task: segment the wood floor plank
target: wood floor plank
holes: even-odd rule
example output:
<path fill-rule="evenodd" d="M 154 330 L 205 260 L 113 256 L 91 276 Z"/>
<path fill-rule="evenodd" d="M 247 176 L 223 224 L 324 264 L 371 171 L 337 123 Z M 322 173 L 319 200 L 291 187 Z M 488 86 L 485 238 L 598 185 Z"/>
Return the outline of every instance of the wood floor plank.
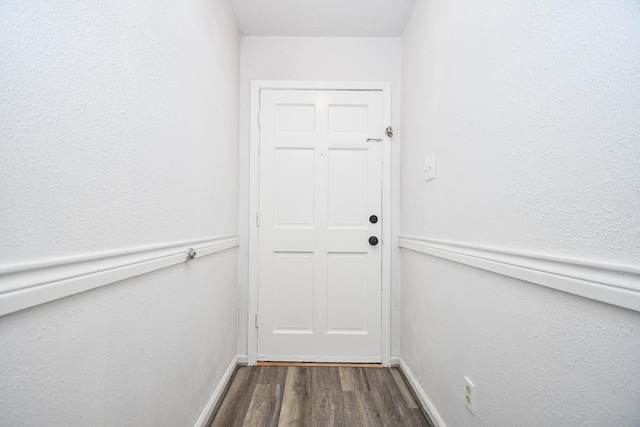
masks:
<path fill-rule="evenodd" d="M 345 406 L 343 393 L 338 390 L 314 390 L 311 401 L 311 427 L 347 427 L 345 420 Z"/>
<path fill-rule="evenodd" d="M 257 384 L 248 409 L 243 425 L 247 427 L 277 427 L 280 414 L 282 397 L 281 388 L 281 384 Z"/>
<path fill-rule="evenodd" d="M 405 404 L 408 398 L 412 403 L 407 405 L 414 419 L 422 425 L 429 427 L 435 427 L 434 423 L 417 403 L 416 397 L 408 387 L 408 385 L 406 382 L 402 373 L 399 369 L 395 368 L 391 370 L 392 372 L 395 384 L 397 385 L 399 390 L 404 389 L 407 394 L 406 398 L 403 393 L 403 399 L 405 399 Z"/>
<path fill-rule="evenodd" d="M 279 420 L 279 427 L 288 427 L 307 426 L 311 425 L 311 412 L 310 408 L 311 388 L 311 381 L 309 368 L 299 367 L 288 367 L 287 374 Z"/>
<path fill-rule="evenodd" d="M 340 370 L 345 368 L 327 367 L 323 368 L 306 368 L 309 370 L 312 383 L 312 390 L 341 390 L 341 383 Z"/>
<path fill-rule="evenodd" d="M 414 399 L 403 378 L 401 374 L 397 368 L 390 369 L 394 380 L 398 388 L 402 395 L 407 406 L 412 409 L 418 409 L 418 406 Z"/>
<path fill-rule="evenodd" d="M 366 370 L 365 374 L 372 391 L 372 395 L 374 403 L 382 419 L 383 425 L 398 425 L 400 421 L 407 418 L 411 418 L 411 414 L 408 410 L 400 392 L 397 387 L 388 369 L 383 370 Z"/>
<path fill-rule="evenodd" d="M 419 409 L 410 409 L 414 419 L 418 420 L 418 425 L 426 427 L 435 427 L 435 424 L 423 413 L 421 409 L 417 408 Z"/>
<path fill-rule="evenodd" d="M 414 427 L 415 425 L 410 413 L 403 411 L 402 405 L 395 405 L 392 396 L 385 390 L 372 390 L 370 393 L 376 412 L 377 417 L 384 426 L 395 426 L 402 425 L 405 427 Z"/>
<path fill-rule="evenodd" d="M 358 426 L 367 427 L 364 410 L 358 401 L 355 391 L 347 391 L 343 393 L 343 398 L 345 405 L 345 420 L 347 425 L 354 426 Z"/>
<path fill-rule="evenodd" d="M 211 424 L 212 427 L 238 427 L 243 426 L 246 413 L 249 407 L 251 401 L 249 397 L 253 395 L 256 385 L 257 373 L 254 367 L 240 367 L 237 372 L 229 389 L 223 400 L 223 401 Z"/>
<path fill-rule="evenodd" d="M 394 405 L 395 409 L 406 422 L 407 425 L 430 427 L 434 427 L 429 419 L 425 417 L 412 395 L 397 368 L 387 370 L 385 374 L 388 378 L 386 381 L 388 393 L 387 393 L 390 398 L 390 402 Z M 399 382 L 397 381 L 395 375 L 400 375 Z M 401 387 L 406 391 L 406 397 L 402 392 Z"/>
<path fill-rule="evenodd" d="M 364 373 L 364 368 L 339 368 L 340 378 L 341 383 L 343 391 L 369 391 L 370 387 Z"/>
<path fill-rule="evenodd" d="M 280 384 L 283 390 L 285 382 L 288 368 L 286 367 L 263 367 L 259 366 L 255 368 L 258 375 L 256 379 L 257 384 Z"/>
<path fill-rule="evenodd" d="M 372 370 L 364 369 L 360 371 L 365 379 L 368 385 L 370 390 L 381 389 L 389 385 L 389 379 L 386 374 L 390 373 L 388 369 L 380 370 Z"/>
<path fill-rule="evenodd" d="M 311 394 L 311 425 L 315 427 L 328 426 L 346 426 L 345 421 L 345 408 L 344 397 L 342 391 L 339 368 L 335 367 L 324 367 L 322 368 L 308 368 L 311 380 L 310 386 Z"/>
<path fill-rule="evenodd" d="M 353 426 L 372 427 L 377 427 L 385 425 L 381 421 L 373 400 L 372 393 L 369 391 L 348 391 L 344 393 L 345 401 L 349 411 L 349 421 Z"/>

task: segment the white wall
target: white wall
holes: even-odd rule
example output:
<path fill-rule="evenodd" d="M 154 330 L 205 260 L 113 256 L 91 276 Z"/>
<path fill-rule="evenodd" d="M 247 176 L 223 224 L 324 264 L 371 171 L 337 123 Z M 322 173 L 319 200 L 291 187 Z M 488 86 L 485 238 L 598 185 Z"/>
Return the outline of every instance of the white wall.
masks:
<path fill-rule="evenodd" d="M 402 39 L 402 235 L 617 265 L 637 266 L 640 255 L 640 6 L 634 1 L 593 1 L 491 2 L 418 0 Z M 639 313 L 405 249 L 402 253 L 402 355 L 447 426 L 543 425 L 548 426 L 591 425 L 631 426 L 640 424 L 640 317 Z M 464 407 L 463 378 L 467 374 L 478 384 L 477 415 L 473 417 Z M 436 154 L 436 179 L 425 183 L 421 176 L 423 158 Z"/>
<path fill-rule="evenodd" d="M 399 183 L 398 174 L 400 134 L 400 38 L 340 38 L 318 37 L 241 37 L 240 99 L 240 213 L 239 226 L 241 242 L 239 260 L 239 293 L 238 354 L 247 354 L 248 233 L 249 215 L 249 172 L 250 80 L 348 81 L 392 82 L 392 123 L 396 132 L 393 139 L 392 156 L 392 167 L 394 171 L 392 178 L 392 222 L 392 245 L 396 247 L 398 227 Z M 396 277 L 392 277 L 392 355 L 399 355 L 399 294 L 393 285 L 398 282 Z M 399 258 L 397 249 L 392 252 L 392 264 L 397 265 Z M 392 267 L 392 273 L 399 270 Z"/>
<path fill-rule="evenodd" d="M 197 0 L 156 5 L 152 2 L 1 2 L 0 16 L 0 272 L 29 264 L 184 242 L 237 233 L 237 99 L 239 68 L 239 34 L 226 0 Z M 0 317 L 0 425 L 194 425 L 235 354 L 236 250 L 232 249 L 67 298 Z"/>

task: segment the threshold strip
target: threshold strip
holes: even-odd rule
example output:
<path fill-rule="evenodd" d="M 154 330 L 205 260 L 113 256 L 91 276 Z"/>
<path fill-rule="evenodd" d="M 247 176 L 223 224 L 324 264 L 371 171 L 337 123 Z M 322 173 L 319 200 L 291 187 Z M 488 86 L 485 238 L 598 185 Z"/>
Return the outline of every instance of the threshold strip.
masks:
<path fill-rule="evenodd" d="M 280 362 L 258 361 L 256 366 L 265 366 L 288 367 L 335 367 L 358 368 L 373 368 L 378 369 L 383 367 L 381 363 L 335 363 L 313 362 Z"/>

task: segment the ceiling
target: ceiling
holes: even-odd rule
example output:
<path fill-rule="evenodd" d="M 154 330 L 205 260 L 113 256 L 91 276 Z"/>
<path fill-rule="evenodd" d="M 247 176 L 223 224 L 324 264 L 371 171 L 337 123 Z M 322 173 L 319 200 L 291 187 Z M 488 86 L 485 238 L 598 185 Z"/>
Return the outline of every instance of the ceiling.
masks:
<path fill-rule="evenodd" d="M 400 36 L 416 0 L 228 0 L 235 14 L 242 35 L 251 36 L 321 36 L 370 37 Z"/>

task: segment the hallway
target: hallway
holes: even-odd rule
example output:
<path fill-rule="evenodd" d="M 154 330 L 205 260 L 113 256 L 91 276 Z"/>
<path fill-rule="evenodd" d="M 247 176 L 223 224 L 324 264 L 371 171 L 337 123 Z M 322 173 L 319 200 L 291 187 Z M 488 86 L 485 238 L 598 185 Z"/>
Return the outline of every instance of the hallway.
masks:
<path fill-rule="evenodd" d="M 640 426 L 640 70 L 640 0 L 534 1 L 358 0 L 8 1 L 0 1 L 0 426 L 205 427 L 212 425 L 425 425 L 420 410 L 438 427 L 544 426 Z M 377 363 L 398 368 L 416 400 L 409 397 L 394 369 L 274 368 L 252 367 L 262 360 Z"/>
<path fill-rule="evenodd" d="M 423 415 L 406 385 L 398 369 L 349 367 L 269 366 L 239 367 L 210 427 L 245 426 L 397 426 L 434 426 Z"/>

